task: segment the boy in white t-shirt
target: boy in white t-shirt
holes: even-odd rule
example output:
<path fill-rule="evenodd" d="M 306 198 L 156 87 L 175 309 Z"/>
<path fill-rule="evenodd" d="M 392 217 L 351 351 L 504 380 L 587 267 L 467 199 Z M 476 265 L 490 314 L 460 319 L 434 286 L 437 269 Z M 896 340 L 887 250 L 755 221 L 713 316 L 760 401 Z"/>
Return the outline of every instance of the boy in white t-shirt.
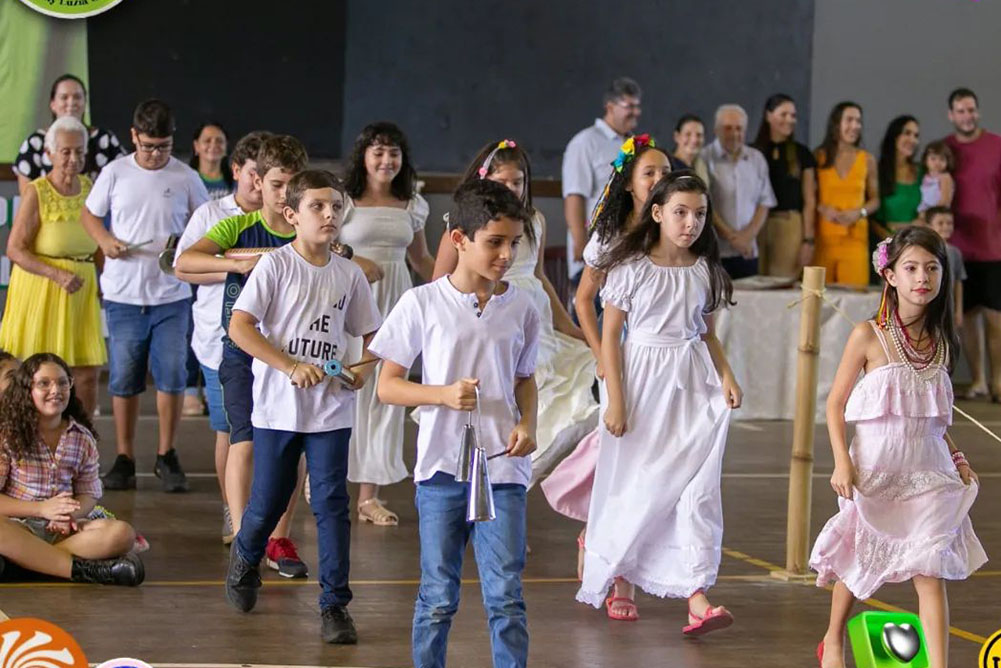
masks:
<path fill-rule="evenodd" d="M 139 407 L 139 395 L 144 392 L 148 363 L 157 389 L 157 409 L 159 420 L 159 444 L 154 472 L 161 480 L 164 492 L 185 492 L 189 487 L 174 446 L 186 382 L 187 345 L 177 345 L 187 339 L 191 313 L 189 285 L 159 269 L 158 257 L 171 235 L 180 235 L 194 210 L 210 198 L 197 172 L 171 156 L 175 126 L 172 112 L 164 102 L 154 99 L 141 102 L 134 111 L 131 133 L 137 151 L 109 163 L 102 171 L 86 200 L 80 223 L 98 244 L 106 257 L 100 280 L 109 333 L 109 386 L 115 419 L 118 455 L 110 471 L 102 477 L 105 489 L 135 489 L 134 437 Z M 102 219 L 111 211 L 111 230 L 105 228 Z"/>
<path fill-rule="evenodd" d="M 191 347 L 200 365 L 205 382 L 205 393 L 209 414 L 209 426 L 215 433 L 215 467 L 223 503 L 222 542 L 228 546 L 235 536 L 227 496 L 225 479 L 230 430 L 223 403 L 223 392 L 218 375 L 223 353 L 223 337 L 225 333 L 222 324 L 223 297 L 226 273 L 185 273 L 177 269 L 175 260 L 175 275 L 186 282 L 200 286 L 191 312 L 194 325 Z M 175 259 L 198 241 L 217 223 L 226 218 L 255 211 L 262 207 L 262 191 L 255 186 L 256 158 L 262 142 L 272 134 L 265 131 L 254 131 L 241 138 L 236 144 L 230 157 L 230 164 L 236 188 L 234 193 L 206 202 L 195 211 L 176 246 Z"/>
<path fill-rule="evenodd" d="M 232 549 L 226 584 L 227 599 L 240 611 L 253 609 L 261 582 L 258 568 L 268 540 L 295 489 L 300 456 L 305 453 L 311 489 L 310 503 L 317 520 L 320 579 L 321 634 L 325 642 L 343 644 L 357 643 L 357 633 L 346 607 L 352 596 L 348 584 L 350 528 L 347 482 L 347 453 L 354 416 L 354 391 L 365 383 L 373 367 L 369 363 L 355 369 L 356 382 L 351 388 L 324 375 L 323 363 L 342 357 L 349 336 L 362 337 L 366 347 L 382 319 L 364 274 L 358 265 L 331 252 L 330 244 L 338 235 L 344 203 L 343 185 L 328 171 L 306 170 L 293 177 L 286 188 L 284 214 L 297 233 L 294 241 L 261 257 L 233 307 L 229 331 L 230 339 L 253 358 L 253 479 L 250 499 Z"/>
<path fill-rule="evenodd" d="M 421 407 L 415 473 L 420 538 L 421 580 L 413 623 L 413 663 L 419 668 L 443 668 L 451 619 L 458 607 L 463 554 L 471 536 L 489 619 L 494 667 L 527 665 L 528 636 L 521 580 L 525 559 L 526 492 L 532 470 L 529 456 L 536 446 L 537 390 L 534 378 L 541 320 L 530 294 L 500 281 L 513 261 L 530 216 L 518 198 L 507 187 L 485 179 L 459 188 L 448 239 L 459 251 L 456 272 L 404 293 L 369 347 L 370 352 L 384 360 L 377 393 L 383 403 Z M 479 390 L 480 443 L 490 456 L 504 454 L 488 463 L 496 509 L 496 520 L 474 524 L 466 522 L 468 484 L 454 481 L 462 430 L 469 412 L 476 409 Z M 407 372 L 419 354 L 423 361 L 422 383 L 409 382 Z"/>

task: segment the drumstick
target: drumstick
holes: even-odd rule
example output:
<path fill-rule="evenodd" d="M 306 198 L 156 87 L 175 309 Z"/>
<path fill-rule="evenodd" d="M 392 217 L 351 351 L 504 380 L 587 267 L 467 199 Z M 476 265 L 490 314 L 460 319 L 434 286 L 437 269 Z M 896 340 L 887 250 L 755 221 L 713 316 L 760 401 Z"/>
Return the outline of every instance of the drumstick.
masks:
<path fill-rule="evenodd" d="M 374 358 L 372 359 L 366 360 L 354 363 L 355 364 L 347 365 L 345 368 L 352 370 L 365 365 L 376 363 L 381 361 L 381 358 Z"/>
<path fill-rule="evenodd" d="M 153 242 L 153 239 L 149 239 L 141 242 L 130 243 L 126 245 L 126 250 L 131 251 L 140 248 Z"/>

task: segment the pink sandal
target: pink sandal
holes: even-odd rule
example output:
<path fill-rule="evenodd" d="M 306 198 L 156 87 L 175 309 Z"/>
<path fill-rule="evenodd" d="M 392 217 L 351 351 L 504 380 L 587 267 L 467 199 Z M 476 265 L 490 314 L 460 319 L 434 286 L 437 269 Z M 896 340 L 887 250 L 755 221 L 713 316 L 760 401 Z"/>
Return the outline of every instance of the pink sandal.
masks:
<path fill-rule="evenodd" d="M 626 597 L 619 597 L 612 595 L 606 601 L 606 607 L 608 618 L 619 621 L 637 621 L 639 618 L 637 608 L 633 599 Z M 612 608 L 618 603 L 618 607 Z"/>
<path fill-rule="evenodd" d="M 704 616 L 700 617 L 696 615 L 692 612 L 690 606 L 688 611 L 689 624 L 681 629 L 684 635 L 695 637 L 704 635 L 710 632 L 726 628 L 733 624 L 734 620 L 733 616 L 724 606 L 708 607 Z"/>

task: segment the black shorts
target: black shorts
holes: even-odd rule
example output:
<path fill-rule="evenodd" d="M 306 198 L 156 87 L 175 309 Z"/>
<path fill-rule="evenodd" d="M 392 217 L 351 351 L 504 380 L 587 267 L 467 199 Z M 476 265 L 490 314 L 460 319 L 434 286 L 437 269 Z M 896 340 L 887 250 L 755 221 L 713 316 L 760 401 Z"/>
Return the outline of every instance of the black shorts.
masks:
<path fill-rule="evenodd" d="M 964 261 L 968 280 L 963 281 L 963 303 L 964 311 L 982 307 L 1001 312 L 1001 261 L 990 261 L 986 262 Z"/>
<path fill-rule="evenodd" d="M 249 442 L 253 440 L 253 429 L 251 418 L 253 407 L 253 386 L 252 357 L 241 350 L 235 349 L 224 343 L 223 357 L 219 370 L 219 379 L 222 390 L 226 418 L 230 428 L 230 443 Z"/>

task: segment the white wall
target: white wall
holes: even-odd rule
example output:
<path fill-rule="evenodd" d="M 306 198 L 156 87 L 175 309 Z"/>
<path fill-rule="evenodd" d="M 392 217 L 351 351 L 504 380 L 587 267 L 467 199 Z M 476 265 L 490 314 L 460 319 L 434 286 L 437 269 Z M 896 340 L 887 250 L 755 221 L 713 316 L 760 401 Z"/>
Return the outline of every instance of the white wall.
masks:
<path fill-rule="evenodd" d="M 948 93 L 959 86 L 971 88 L 979 95 L 982 126 L 1001 133 L 1001 41 L 997 40 L 1001 21 L 1001 3 L 982 0 L 815 0 L 811 101 L 810 147 L 820 144 L 831 107 L 841 100 L 850 99 L 862 105 L 864 113 L 864 145 L 875 154 L 887 125 L 894 116 L 910 113 L 921 122 L 922 144 L 944 136 L 953 130 L 946 117 Z"/>

